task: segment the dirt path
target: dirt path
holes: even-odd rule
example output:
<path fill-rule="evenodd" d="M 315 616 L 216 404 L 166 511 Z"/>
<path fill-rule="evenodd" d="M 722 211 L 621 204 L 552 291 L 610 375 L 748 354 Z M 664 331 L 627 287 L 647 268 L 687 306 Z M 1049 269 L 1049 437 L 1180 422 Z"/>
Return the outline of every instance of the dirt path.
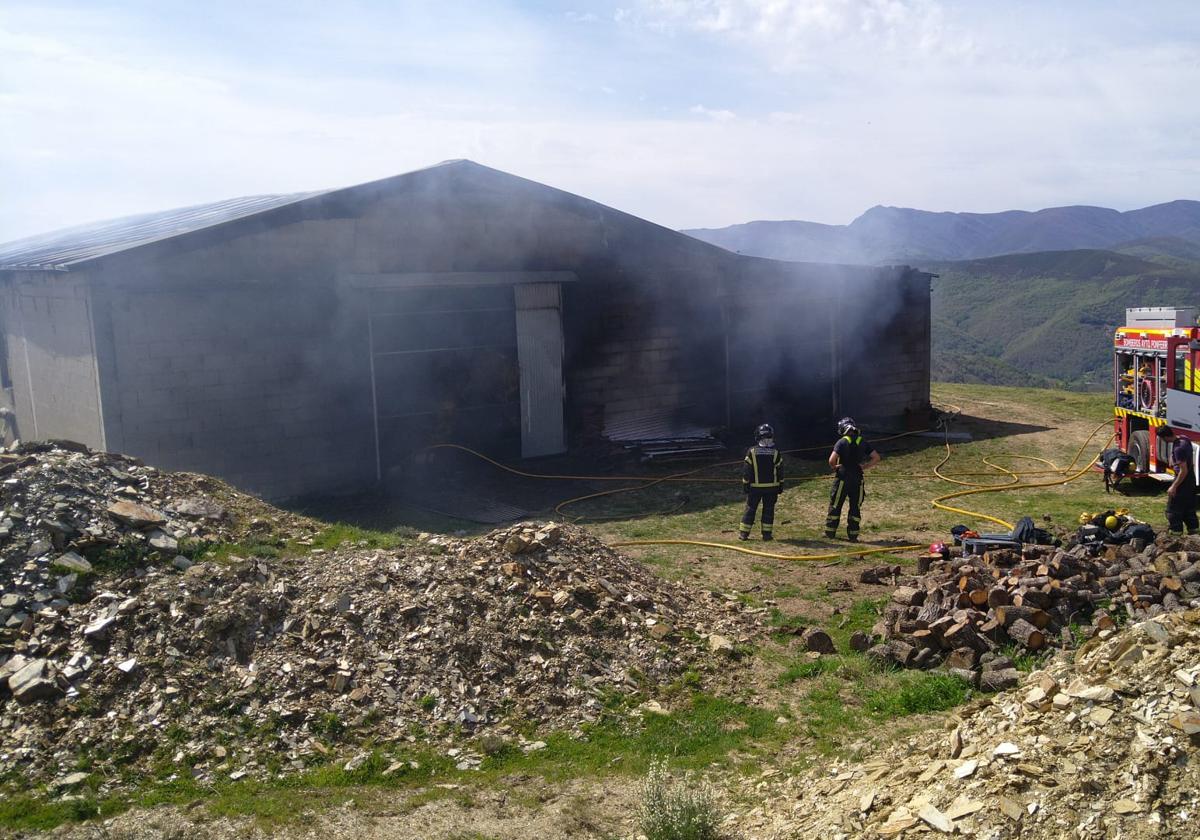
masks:
<path fill-rule="evenodd" d="M 636 833 L 637 784 L 627 779 L 594 779 L 555 784 L 532 778 L 511 778 L 503 789 L 481 790 L 460 786 L 431 790 L 441 798 L 421 804 L 427 793 L 362 791 L 336 808 L 299 815 L 292 824 L 273 828 L 248 818 L 211 817 L 201 805 L 193 809 L 170 807 L 132 810 L 97 824 L 65 826 L 50 835 L 63 840 L 97 840 L 113 838 L 132 840 L 236 840 L 271 837 L 283 840 L 501 840 L 610 838 Z"/>

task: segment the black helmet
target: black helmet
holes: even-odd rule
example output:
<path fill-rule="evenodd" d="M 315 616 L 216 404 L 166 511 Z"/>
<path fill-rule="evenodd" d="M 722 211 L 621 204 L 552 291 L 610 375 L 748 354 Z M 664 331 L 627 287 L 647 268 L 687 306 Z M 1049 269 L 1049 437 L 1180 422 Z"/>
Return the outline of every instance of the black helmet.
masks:
<path fill-rule="evenodd" d="M 762 440 L 768 438 L 774 438 L 774 431 L 772 426 L 764 423 L 759 426 L 756 431 L 756 440 Z"/>
<path fill-rule="evenodd" d="M 858 431 L 857 425 L 853 418 L 847 416 L 842 418 L 837 424 L 838 434 L 844 436 L 854 432 Z"/>

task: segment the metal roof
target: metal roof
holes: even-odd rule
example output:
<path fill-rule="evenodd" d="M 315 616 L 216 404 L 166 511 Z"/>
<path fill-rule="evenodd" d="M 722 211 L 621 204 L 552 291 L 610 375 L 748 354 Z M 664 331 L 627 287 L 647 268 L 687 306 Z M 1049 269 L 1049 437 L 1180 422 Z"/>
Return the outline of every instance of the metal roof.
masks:
<path fill-rule="evenodd" d="M 291 194 L 250 196 L 159 212 L 132 216 L 74 227 L 0 244 L 0 270 L 65 270 L 72 264 L 252 215 L 306 199 L 328 191 L 314 191 Z"/>

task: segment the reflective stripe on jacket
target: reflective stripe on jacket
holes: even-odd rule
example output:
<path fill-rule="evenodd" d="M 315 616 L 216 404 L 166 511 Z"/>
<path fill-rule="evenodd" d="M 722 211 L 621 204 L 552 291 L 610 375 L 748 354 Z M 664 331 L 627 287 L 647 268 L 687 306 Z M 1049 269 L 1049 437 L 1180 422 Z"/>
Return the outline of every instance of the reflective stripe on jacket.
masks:
<path fill-rule="evenodd" d="M 749 449 L 744 460 L 743 477 L 743 484 L 753 489 L 781 489 L 783 477 L 782 472 L 782 456 L 775 447 L 755 446 Z"/>

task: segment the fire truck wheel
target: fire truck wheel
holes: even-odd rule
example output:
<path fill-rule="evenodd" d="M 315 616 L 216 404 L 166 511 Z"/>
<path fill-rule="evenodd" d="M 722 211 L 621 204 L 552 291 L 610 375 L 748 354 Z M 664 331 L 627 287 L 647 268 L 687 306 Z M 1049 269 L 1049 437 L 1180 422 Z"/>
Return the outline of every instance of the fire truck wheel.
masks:
<path fill-rule="evenodd" d="M 1129 440 L 1129 455 L 1134 459 L 1136 472 L 1145 473 L 1149 471 L 1149 460 L 1150 446 L 1148 430 L 1139 430 L 1131 432 Z"/>

